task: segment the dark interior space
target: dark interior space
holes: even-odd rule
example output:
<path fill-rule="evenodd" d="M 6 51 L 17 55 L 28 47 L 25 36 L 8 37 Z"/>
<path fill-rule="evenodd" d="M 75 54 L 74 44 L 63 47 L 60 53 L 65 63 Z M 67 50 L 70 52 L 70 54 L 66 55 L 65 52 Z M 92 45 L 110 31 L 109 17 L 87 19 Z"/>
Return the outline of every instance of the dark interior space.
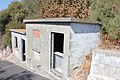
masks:
<path fill-rule="evenodd" d="M 22 48 L 23 60 L 24 62 L 26 60 L 25 51 L 25 40 L 22 39 Z"/>
<path fill-rule="evenodd" d="M 63 49 L 64 39 L 64 34 L 56 33 L 54 33 L 54 52 L 59 52 L 63 53 Z"/>
<path fill-rule="evenodd" d="M 15 46 L 17 49 L 18 45 L 18 41 L 16 36 L 15 38 Z"/>

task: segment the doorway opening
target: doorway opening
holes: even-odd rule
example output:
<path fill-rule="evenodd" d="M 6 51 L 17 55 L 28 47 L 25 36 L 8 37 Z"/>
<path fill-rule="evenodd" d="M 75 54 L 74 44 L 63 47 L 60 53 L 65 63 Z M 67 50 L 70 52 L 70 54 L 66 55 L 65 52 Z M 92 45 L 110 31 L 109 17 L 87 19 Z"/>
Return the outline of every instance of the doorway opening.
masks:
<path fill-rule="evenodd" d="M 26 54 L 25 47 L 25 40 L 22 39 L 22 61 L 26 61 L 26 57 L 25 52 Z"/>
<path fill-rule="evenodd" d="M 15 48 L 18 48 L 18 41 L 16 36 L 15 39 Z"/>
<path fill-rule="evenodd" d="M 53 69 L 58 72 L 62 73 L 62 66 L 63 62 L 64 48 L 64 34 L 58 33 L 52 33 L 52 69 Z"/>

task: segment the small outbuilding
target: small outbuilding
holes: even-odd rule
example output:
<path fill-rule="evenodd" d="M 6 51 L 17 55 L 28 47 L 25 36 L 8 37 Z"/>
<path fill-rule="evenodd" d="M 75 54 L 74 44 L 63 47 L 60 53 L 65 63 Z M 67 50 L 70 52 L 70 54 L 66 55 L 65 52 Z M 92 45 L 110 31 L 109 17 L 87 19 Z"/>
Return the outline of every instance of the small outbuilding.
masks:
<path fill-rule="evenodd" d="M 21 61 L 26 61 L 26 55 L 25 57 L 26 51 L 26 30 L 24 29 L 10 29 L 12 37 L 11 42 L 12 40 L 12 51 L 15 56 Z"/>
<path fill-rule="evenodd" d="M 100 30 L 101 26 L 100 22 L 84 21 L 78 19 L 72 18 L 51 18 L 49 19 L 42 19 L 24 20 L 24 21 L 26 25 L 26 46 L 27 46 L 25 50 L 26 56 L 26 62 L 27 66 L 37 71 L 38 71 L 41 69 L 42 69 L 57 76 L 67 79 L 67 78 L 72 71 L 77 67 L 80 67 L 83 63 L 85 55 L 86 55 L 92 51 L 93 49 L 98 47 L 101 42 L 100 37 Z M 12 32 L 12 36 L 14 36 L 14 34 L 19 34 L 19 33 L 13 30 L 11 30 Z M 13 37 L 12 37 L 12 38 L 16 39 Z M 13 43 L 12 45 L 14 45 Z M 21 54 L 20 52 L 19 54 Z"/>

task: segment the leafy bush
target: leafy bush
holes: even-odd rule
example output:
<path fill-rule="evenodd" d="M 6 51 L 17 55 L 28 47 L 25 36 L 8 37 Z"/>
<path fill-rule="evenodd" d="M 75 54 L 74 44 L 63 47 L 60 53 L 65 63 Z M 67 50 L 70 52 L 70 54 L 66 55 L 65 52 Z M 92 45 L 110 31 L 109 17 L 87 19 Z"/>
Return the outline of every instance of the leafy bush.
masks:
<path fill-rule="evenodd" d="M 103 28 L 102 26 L 102 30 L 103 34 L 107 34 L 110 40 L 111 39 L 120 39 L 120 0 L 91 0 L 92 2 L 90 12 L 91 16 L 90 14 L 91 19 L 97 20 L 102 22 Z"/>
<path fill-rule="evenodd" d="M 102 33 L 108 36 L 107 37 L 106 39 L 116 39 L 120 40 L 120 0 L 21 0 L 21 2 L 19 2 L 15 1 L 10 4 L 7 9 L 0 11 L 0 38 L 3 42 L 4 46 L 9 45 L 10 45 L 10 34 L 9 29 L 14 28 L 14 29 L 21 28 L 25 28 L 25 26 L 23 22 L 22 23 L 23 19 L 43 18 L 66 18 L 70 17 L 79 18 L 84 20 L 85 19 L 89 19 L 89 18 L 94 20 L 101 21 L 103 26 L 102 29 Z M 5 41 L 3 40 L 4 38 L 5 40 Z"/>
<path fill-rule="evenodd" d="M 8 8 L 0 12 L 0 30 L 1 34 L 0 32 L 0 37 L 2 41 L 1 45 L 4 47 L 2 47 L 3 49 L 6 45 L 10 45 L 11 38 L 9 29 L 26 28 L 25 27 L 25 26 L 23 22 L 23 18 L 24 20 L 27 15 L 28 14 L 24 7 L 23 3 L 15 1 L 11 3 L 8 7 Z"/>
<path fill-rule="evenodd" d="M 18 29 L 25 28 L 25 24 L 23 22 L 24 19 L 27 18 L 40 18 L 38 17 L 40 8 L 44 1 L 45 0 L 21 0 L 20 2 L 18 1 L 14 1 L 9 5 L 7 9 L 0 11 L 0 38 L 1 42 L 0 46 L 1 44 L 2 48 L 5 48 L 6 45 L 10 45 L 11 43 L 11 38 L 9 29 Z"/>

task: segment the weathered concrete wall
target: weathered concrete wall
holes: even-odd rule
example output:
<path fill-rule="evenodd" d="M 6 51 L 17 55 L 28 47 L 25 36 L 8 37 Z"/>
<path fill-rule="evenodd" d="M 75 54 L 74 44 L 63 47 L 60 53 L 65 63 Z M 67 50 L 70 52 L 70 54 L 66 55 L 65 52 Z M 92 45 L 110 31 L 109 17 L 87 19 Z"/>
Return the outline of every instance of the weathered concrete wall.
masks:
<path fill-rule="evenodd" d="M 87 80 L 120 80 L 120 52 L 112 51 L 102 50 L 98 49 L 100 50 L 96 50 L 92 52 L 92 63 L 91 67 L 90 74 Z"/>
<path fill-rule="evenodd" d="M 51 32 L 63 33 L 64 35 L 64 49 L 63 68 L 62 77 L 67 78 L 68 74 L 69 54 L 69 46 L 70 30 L 70 26 L 66 25 L 62 25 L 56 24 L 58 25 L 54 24 L 55 25 L 51 24 L 48 24 L 50 25 L 46 24 L 34 23 L 35 24 L 30 23 L 32 24 L 26 24 L 26 29 L 27 43 L 28 47 L 27 45 L 27 52 L 28 60 L 27 58 L 28 64 L 28 66 L 32 68 L 34 68 L 35 71 L 39 71 L 41 69 L 46 70 L 44 71 L 50 72 L 51 68 L 50 69 L 51 60 L 50 62 L 51 58 L 50 58 L 51 56 Z M 34 42 L 33 37 L 34 37 L 33 34 L 33 30 L 38 30 L 40 31 L 39 42 L 38 47 L 39 45 L 39 49 L 36 49 L 33 42 Z M 37 57 L 36 55 L 37 53 Z"/>
<path fill-rule="evenodd" d="M 21 51 L 22 43 L 21 39 L 22 39 L 26 40 L 26 36 L 24 35 L 13 32 L 11 32 L 12 38 L 11 37 L 12 41 L 12 50 L 14 54 L 18 59 L 22 60 L 22 57 L 21 54 L 22 56 Z M 15 36 L 17 38 L 18 42 L 17 41 L 18 45 L 18 48 L 15 48 Z"/>
<path fill-rule="evenodd" d="M 89 53 L 95 48 L 97 48 L 100 43 L 101 43 L 100 34 L 100 25 L 90 24 L 81 24 L 83 23 L 79 24 L 73 24 L 75 23 L 71 24 L 71 32 L 70 47 L 70 71 L 74 70 L 73 69 L 73 68 L 81 66 L 82 62 L 83 63 L 85 55 Z"/>

